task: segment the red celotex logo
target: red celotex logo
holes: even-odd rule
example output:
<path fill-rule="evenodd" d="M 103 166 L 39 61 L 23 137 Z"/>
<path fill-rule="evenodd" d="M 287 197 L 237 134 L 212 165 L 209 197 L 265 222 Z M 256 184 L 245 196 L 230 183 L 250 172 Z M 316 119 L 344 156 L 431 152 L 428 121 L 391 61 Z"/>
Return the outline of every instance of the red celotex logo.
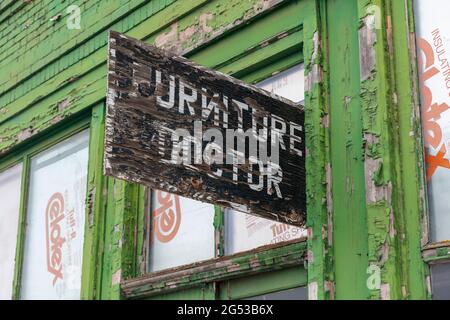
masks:
<path fill-rule="evenodd" d="M 446 51 L 435 54 L 432 44 L 422 38 L 418 38 L 418 46 L 420 50 L 419 58 L 420 84 L 420 88 L 423 101 L 422 112 L 424 131 L 426 151 L 427 175 L 427 179 L 429 182 L 436 171 L 439 167 L 450 169 L 450 163 L 449 159 L 445 157 L 447 153 L 447 147 L 443 138 L 443 129 L 437 120 L 441 119 L 442 114 L 448 111 L 450 107 L 447 103 L 438 103 L 434 101 L 432 88 L 428 87 L 427 81 L 441 73 L 441 70 L 437 67 L 442 67 L 443 65 L 441 60 L 445 59 L 440 55 Z M 433 44 L 437 47 L 442 47 L 442 41 L 439 29 L 435 29 L 432 33 L 434 39 Z M 450 80 L 446 80 L 450 77 L 450 67 L 444 73 L 446 83 L 443 85 L 450 90 Z"/>
<path fill-rule="evenodd" d="M 64 199 L 61 193 L 57 192 L 49 199 L 46 211 L 46 234 L 47 268 L 50 273 L 54 275 L 53 282 L 53 287 L 58 279 L 63 279 L 62 268 L 62 246 L 66 240 L 61 235 L 62 232 L 60 223 L 64 218 Z"/>
<path fill-rule="evenodd" d="M 157 239 L 161 242 L 165 243 L 170 241 L 174 238 L 177 233 L 180 226 L 181 218 L 181 213 L 179 200 L 179 196 L 168 193 L 161 191 L 156 191 L 157 198 L 160 206 L 153 211 L 153 219 L 154 233 Z M 175 212 L 173 209 L 173 202 L 175 202 Z"/>

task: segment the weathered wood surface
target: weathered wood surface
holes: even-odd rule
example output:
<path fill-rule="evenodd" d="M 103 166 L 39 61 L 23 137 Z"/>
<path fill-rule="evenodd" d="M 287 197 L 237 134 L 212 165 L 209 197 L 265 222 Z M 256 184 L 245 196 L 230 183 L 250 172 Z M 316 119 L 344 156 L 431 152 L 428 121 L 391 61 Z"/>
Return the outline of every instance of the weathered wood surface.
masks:
<path fill-rule="evenodd" d="M 201 201 L 216 204 L 259 216 L 300 226 L 304 224 L 306 211 L 304 151 L 304 108 L 287 100 L 222 74 L 197 65 L 187 60 L 118 33 L 110 32 L 109 45 L 108 92 L 105 143 L 105 174 Z M 272 146 L 279 148 L 279 164 L 266 166 L 256 162 L 249 150 L 251 136 L 246 140 L 245 149 L 241 154 L 227 148 L 227 144 L 235 138 L 226 140 L 228 131 L 237 129 L 247 132 L 260 133 L 256 156 L 258 160 L 266 147 L 275 156 Z M 192 137 L 191 150 L 183 149 L 174 135 L 184 128 Z M 202 136 L 210 129 L 216 129 L 215 133 L 222 134 L 223 144 L 215 134 L 213 141 Z M 242 156 L 234 159 L 240 164 L 233 164 L 226 160 L 233 154 Z M 192 163 L 182 162 L 182 150 L 188 150 L 185 155 Z"/>
<path fill-rule="evenodd" d="M 137 278 L 128 279 L 121 283 L 122 294 L 128 299 L 139 299 L 160 294 L 194 287 L 197 285 L 215 281 L 224 281 L 262 273 L 268 271 L 283 270 L 290 267 L 299 266 L 303 266 L 307 257 L 306 242 L 306 238 L 302 238 L 280 243 L 267 245 L 248 251 L 182 266 L 171 268 L 165 270 L 149 273 Z"/>

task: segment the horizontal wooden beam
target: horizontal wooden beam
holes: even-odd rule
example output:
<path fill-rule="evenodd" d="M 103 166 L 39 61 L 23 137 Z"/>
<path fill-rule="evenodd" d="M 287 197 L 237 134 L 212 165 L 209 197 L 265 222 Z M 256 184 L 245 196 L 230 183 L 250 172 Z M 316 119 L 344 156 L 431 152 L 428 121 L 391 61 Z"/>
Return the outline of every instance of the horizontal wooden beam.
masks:
<path fill-rule="evenodd" d="M 216 281 L 222 281 L 263 272 L 278 270 L 290 267 L 303 265 L 306 260 L 306 239 L 305 238 L 279 244 L 264 246 L 253 250 L 215 259 L 152 273 L 146 275 L 138 278 L 124 281 L 121 286 L 122 293 L 126 299 L 140 299 L 155 295 L 197 286 L 206 283 Z"/>

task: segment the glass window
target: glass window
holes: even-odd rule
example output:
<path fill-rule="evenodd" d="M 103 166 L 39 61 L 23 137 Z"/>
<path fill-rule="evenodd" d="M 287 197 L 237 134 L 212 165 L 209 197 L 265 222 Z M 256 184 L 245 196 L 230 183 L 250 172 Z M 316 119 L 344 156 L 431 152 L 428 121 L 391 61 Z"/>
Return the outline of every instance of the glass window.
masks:
<path fill-rule="evenodd" d="M 262 295 L 244 299 L 245 300 L 308 300 L 308 296 L 307 298 L 308 293 L 306 288 L 304 287 L 301 287 L 297 288 L 270 293 Z"/>
<path fill-rule="evenodd" d="M 301 228 L 281 223 L 274 222 L 273 220 L 266 219 L 227 209 L 225 212 L 225 254 L 229 255 L 239 252 L 250 250 L 257 247 L 270 244 L 274 244 L 286 241 L 297 239 L 302 237 L 306 237 L 306 230 Z"/>
<path fill-rule="evenodd" d="M 420 77 L 421 105 L 422 122 L 424 131 L 430 217 L 430 237 L 433 242 L 450 240 L 450 203 L 448 199 L 448 190 L 450 185 L 450 66 L 448 62 L 450 58 L 450 21 L 448 17 L 448 11 L 442 8 L 450 9 L 449 0 L 414 0 L 418 54 L 418 61 Z"/>
<path fill-rule="evenodd" d="M 434 300 L 450 300 L 450 264 L 436 264 L 431 266 L 432 290 L 432 295 Z"/>
<path fill-rule="evenodd" d="M 0 173 L 0 203 L 2 204 L 0 207 L 0 268 L 0 300 L 8 300 L 12 298 L 13 280 L 14 276 L 15 260 L 20 203 L 22 167 L 23 165 L 19 164 Z"/>
<path fill-rule="evenodd" d="M 231 254 L 252 249 L 261 246 L 306 237 L 306 230 L 285 224 L 279 223 L 266 219 L 244 214 L 235 210 L 227 209 L 225 212 L 225 254 Z M 291 100 L 300 104 L 304 99 L 304 69 L 303 65 L 298 65 L 285 71 L 279 73 L 257 84 L 257 86 Z"/>
<path fill-rule="evenodd" d="M 291 100 L 298 103 L 302 103 L 304 100 L 304 87 L 305 81 L 304 72 L 304 68 L 303 64 L 301 64 L 279 73 L 257 84 L 257 86 L 266 90 L 273 93 Z"/>
<path fill-rule="evenodd" d="M 27 211 L 21 295 L 22 299 L 79 299 L 80 297 L 85 217 L 85 203 L 87 179 L 89 132 L 84 131 L 60 143 L 31 159 L 28 202 Z"/>
<path fill-rule="evenodd" d="M 156 191 L 152 193 L 152 200 L 151 239 L 149 249 L 149 271 L 155 271 L 187 264 L 199 261 L 208 260 L 215 257 L 215 230 L 213 225 L 214 221 L 214 207 L 213 205 L 200 202 L 161 191 Z"/>

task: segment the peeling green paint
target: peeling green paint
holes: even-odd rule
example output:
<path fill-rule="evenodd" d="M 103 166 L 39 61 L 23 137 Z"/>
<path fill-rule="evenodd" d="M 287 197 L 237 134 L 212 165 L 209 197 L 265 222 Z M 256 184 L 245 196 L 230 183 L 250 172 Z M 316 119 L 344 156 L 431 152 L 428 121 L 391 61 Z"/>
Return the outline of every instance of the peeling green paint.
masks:
<path fill-rule="evenodd" d="M 327 20 L 318 13 L 325 8 L 322 1 L 320 9 L 316 1 L 305 1 L 309 13 L 304 24 L 304 61 L 306 81 L 305 86 L 305 125 L 307 153 L 306 159 L 307 181 L 307 213 L 308 241 L 308 269 L 309 299 L 329 299 L 335 296 L 332 251 L 332 227 L 331 192 L 330 169 L 326 166 L 329 161 L 328 129 L 325 120 L 328 116 L 328 101 L 326 97 L 328 93 L 328 87 L 324 75 L 327 71 L 327 58 L 326 27 L 321 25 Z"/>
<path fill-rule="evenodd" d="M 298 266 L 302 264 L 305 258 L 306 248 L 306 243 L 290 243 L 267 251 L 260 249 L 255 252 L 240 253 L 229 257 L 225 257 L 211 261 L 201 262 L 192 264 L 189 268 L 178 267 L 172 275 L 170 272 L 159 272 L 155 274 L 153 278 L 149 276 L 133 279 L 123 284 L 123 290 L 125 297 L 133 299 L 153 296 L 157 295 L 166 294 L 175 290 L 183 290 L 204 285 L 213 281 L 223 281 L 235 278 L 243 277 L 269 271 L 282 270 L 288 267 Z"/>
<path fill-rule="evenodd" d="M 366 285 L 366 270 L 368 266 L 367 220 L 364 168 L 362 111 L 360 97 L 360 73 L 359 62 L 358 13 L 355 1 L 339 0 L 327 1 L 327 28 L 329 40 L 329 61 L 330 131 L 332 183 L 333 223 L 333 246 L 335 259 L 334 264 L 336 287 L 336 299 L 368 299 L 369 291 Z"/>
<path fill-rule="evenodd" d="M 426 248 L 422 258 L 422 246 L 427 244 L 427 222 L 420 114 L 418 108 L 417 76 L 413 29 L 412 0 L 276 0 L 224 1 L 126 0 L 115 3 L 103 1 L 78 1 L 85 13 L 85 29 L 68 34 L 65 25 L 65 3 L 45 0 L 39 6 L 17 1 L 3 1 L 0 6 L 0 66 L 5 77 L 0 80 L 0 168 L 19 161 L 36 146 L 42 147 L 41 140 L 57 141 L 65 128 L 84 118 L 92 129 L 87 199 L 85 255 L 90 257 L 83 262 L 82 299 L 122 299 L 121 283 L 145 274 L 146 253 L 145 242 L 146 208 L 144 188 L 103 177 L 101 171 L 103 114 L 106 80 L 106 30 L 111 28 L 183 54 L 197 62 L 254 83 L 303 61 L 305 67 L 306 153 L 308 212 L 308 243 L 290 245 L 265 252 L 234 257 L 227 268 L 179 279 L 179 287 L 173 288 L 167 279 L 135 290 L 152 290 L 154 298 L 183 297 L 216 298 L 217 289 L 214 281 L 229 281 L 228 272 L 237 278 L 264 271 L 282 269 L 287 265 L 302 262 L 307 258 L 307 274 L 310 299 L 409 299 L 430 298 L 430 274 L 426 264 L 450 259 L 447 247 Z M 217 207 L 214 223 L 218 245 L 216 256 L 224 256 L 223 213 Z M 368 266 L 378 266 L 381 272 L 381 287 L 370 290 L 367 286 Z M 371 6 L 380 8 L 381 29 L 375 29 Z M 20 297 L 20 267 L 15 274 L 15 298 Z M 22 231 L 19 235 L 19 247 L 24 239 Z M 179 293 L 162 293 L 166 291 L 180 289 Z M 20 266 L 21 251 L 16 258 Z M 25 209 L 22 205 L 22 225 Z M 61 14 L 60 19 L 48 20 Z"/>

